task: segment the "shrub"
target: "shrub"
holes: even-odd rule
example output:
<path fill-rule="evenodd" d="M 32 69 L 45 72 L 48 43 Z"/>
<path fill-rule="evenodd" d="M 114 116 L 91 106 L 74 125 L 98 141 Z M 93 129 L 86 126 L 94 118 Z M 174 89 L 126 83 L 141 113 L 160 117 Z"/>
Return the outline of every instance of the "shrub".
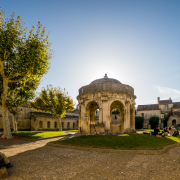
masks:
<path fill-rule="evenodd" d="M 137 129 L 141 129 L 143 126 L 144 118 L 140 116 L 135 116 L 135 128 Z"/>
<path fill-rule="evenodd" d="M 159 125 L 159 117 L 157 116 L 152 116 L 149 120 L 149 122 L 151 126 L 152 129 L 154 129 L 156 125 Z"/>

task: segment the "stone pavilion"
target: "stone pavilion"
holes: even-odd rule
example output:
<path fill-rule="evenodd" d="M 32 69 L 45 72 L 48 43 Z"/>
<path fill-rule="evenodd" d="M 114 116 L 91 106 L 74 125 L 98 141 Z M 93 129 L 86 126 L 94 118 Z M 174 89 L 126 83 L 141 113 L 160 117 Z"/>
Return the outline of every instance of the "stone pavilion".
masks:
<path fill-rule="evenodd" d="M 112 134 L 127 133 L 131 133 L 135 131 L 135 101 L 136 97 L 134 94 L 134 90 L 131 86 L 123 84 L 119 81 L 115 79 L 109 78 L 108 79 L 107 74 L 105 74 L 104 78 L 98 79 L 93 81 L 88 85 L 84 86 L 79 89 L 79 94 L 77 97 L 79 104 L 79 128 L 78 126 L 79 133 L 86 134 Z M 120 118 L 119 123 L 114 124 L 111 119 L 111 112 L 115 109 L 119 109 L 120 113 Z M 97 110 L 99 115 L 98 119 L 98 123 L 95 123 L 96 116 Z"/>

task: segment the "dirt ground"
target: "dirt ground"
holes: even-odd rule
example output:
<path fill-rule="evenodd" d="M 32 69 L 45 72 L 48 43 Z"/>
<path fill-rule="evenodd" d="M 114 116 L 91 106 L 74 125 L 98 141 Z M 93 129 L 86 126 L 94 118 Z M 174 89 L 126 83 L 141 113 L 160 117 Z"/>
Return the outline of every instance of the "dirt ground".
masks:
<path fill-rule="evenodd" d="M 167 153 L 159 155 L 128 155 L 108 153 L 102 153 L 86 151 L 75 150 L 55 147 L 50 146 L 46 146 L 47 143 L 53 141 L 63 138 L 70 138 L 71 136 L 66 137 L 58 137 L 44 140 L 32 141 L 19 140 L 13 141 L 0 141 L 0 151 L 6 154 L 9 158 L 14 167 L 8 169 L 10 177 L 4 179 L 11 180 L 39 180 L 44 179 L 53 180 L 80 180 L 93 179 L 97 180 L 106 179 L 116 180 L 120 179 L 129 180 L 148 180 L 152 179 L 157 180 L 167 180 L 171 179 L 180 180 L 180 147 L 170 149 Z"/>

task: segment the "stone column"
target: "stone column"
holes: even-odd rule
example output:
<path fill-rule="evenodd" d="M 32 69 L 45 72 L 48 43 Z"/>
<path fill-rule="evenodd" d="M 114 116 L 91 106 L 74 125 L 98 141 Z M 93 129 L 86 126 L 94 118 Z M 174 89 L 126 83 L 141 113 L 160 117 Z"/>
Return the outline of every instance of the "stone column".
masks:
<path fill-rule="evenodd" d="M 81 105 L 81 120 L 80 124 L 81 130 L 83 134 L 86 134 L 88 130 L 88 111 L 87 113 L 86 109 L 84 105 Z"/>
<path fill-rule="evenodd" d="M 109 134 L 110 130 L 110 108 L 108 102 L 109 101 L 103 101 L 102 105 L 103 109 L 103 124 L 105 124 L 105 129 Z"/>
<path fill-rule="evenodd" d="M 124 118 L 125 116 L 124 121 L 124 131 L 126 132 L 130 127 L 130 104 L 128 100 L 126 103 L 125 113 Z"/>
<path fill-rule="evenodd" d="M 132 115 L 131 128 L 134 132 L 135 130 L 135 110 L 133 105 Z"/>
<path fill-rule="evenodd" d="M 99 124 L 102 124 L 103 122 L 103 112 L 102 108 L 99 108 Z"/>
<path fill-rule="evenodd" d="M 121 128 L 120 126 L 121 130 L 122 131 L 123 131 L 124 125 L 124 115 L 123 117 L 124 112 L 123 107 L 120 112 L 120 122 Z"/>

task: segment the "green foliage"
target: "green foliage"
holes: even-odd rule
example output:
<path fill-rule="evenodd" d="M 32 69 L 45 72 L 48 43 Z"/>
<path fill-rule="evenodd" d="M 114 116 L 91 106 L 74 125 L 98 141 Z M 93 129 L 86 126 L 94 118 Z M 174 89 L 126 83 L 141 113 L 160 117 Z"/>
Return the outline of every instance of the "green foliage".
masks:
<path fill-rule="evenodd" d="M 41 91 L 34 101 L 30 103 L 31 107 L 37 110 L 49 111 L 55 118 L 60 119 L 64 117 L 66 112 L 66 110 L 74 110 L 73 104 L 73 100 L 67 95 L 69 94 L 65 92 L 65 88 L 64 91 L 59 88 L 54 88 L 51 86 L 47 86 L 47 89 L 42 89 Z"/>
<path fill-rule="evenodd" d="M 112 114 L 119 114 L 120 113 L 119 109 L 114 109 L 112 112 Z"/>
<path fill-rule="evenodd" d="M 144 117 L 139 116 L 135 116 L 135 128 L 137 129 L 141 129 L 143 127 Z"/>
<path fill-rule="evenodd" d="M 159 117 L 157 116 L 152 116 L 149 120 L 149 122 L 151 126 L 152 129 L 154 129 L 156 125 L 159 125 Z"/>
<path fill-rule="evenodd" d="M 34 25 L 27 35 L 28 30 L 27 27 L 23 27 L 25 23 L 21 21 L 21 17 L 17 15 L 17 19 L 15 21 L 15 13 L 12 14 L 10 19 L 5 19 L 5 14 L 2 8 L 0 8 L 0 61 L 1 65 L 0 74 L 0 92 L 2 95 L 3 87 L 3 80 L 8 79 L 8 93 L 9 91 L 7 102 L 6 102 L 8 106 L 13 107 L 17 104 L 19 105 L 24 103 L 28 98 L 32 96 L 32 92 L 37 89 L 38 86 L 43 75 L 46 74 L 49 68 L 49 61 L 52 55 L 52 51 L 48 49 L 50 48 L 51 43 L 48 42 L 48 36 L 50 35 L 45 36 L 45 27 L 41 30 L 42 26 L 39 21 L 37 27 L 37 32 L 33 32 L 35 28 Z"/>

